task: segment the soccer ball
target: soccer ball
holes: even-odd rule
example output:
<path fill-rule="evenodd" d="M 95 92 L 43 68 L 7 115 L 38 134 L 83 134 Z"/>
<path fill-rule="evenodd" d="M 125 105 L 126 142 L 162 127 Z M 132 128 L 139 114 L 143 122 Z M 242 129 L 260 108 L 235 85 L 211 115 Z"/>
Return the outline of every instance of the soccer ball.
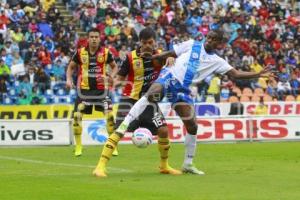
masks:
<path fill-rule="evenodd" d="M 132 139 L 133 144 L 137 146 L 139 148 L 145 148 L 149 145 L 152 144 L 152 135 L 151 131 L 145 128 L 139 128 L 135 130 L 133 134 Z"/>

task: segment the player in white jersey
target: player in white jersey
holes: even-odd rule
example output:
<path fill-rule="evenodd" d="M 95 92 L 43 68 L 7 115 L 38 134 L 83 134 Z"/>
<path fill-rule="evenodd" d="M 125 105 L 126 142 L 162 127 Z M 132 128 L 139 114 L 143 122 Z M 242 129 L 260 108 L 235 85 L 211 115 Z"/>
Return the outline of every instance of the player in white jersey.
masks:
<path fill-rule="evenodd" d="M 167 67 L 162 70 L 158 78 L 151 86 L 147 93 L 133 106 L 123 122 L 116 131 L 116 135 L 122 135 L 126 132 L 128 125 L 140 115 L 148 105 L 154 102 L 159 102 L 165 95 L 173 105 L 173 107 L 183 122 L 186 128 L 188 133 L 185 138 L 185 155 L 182 172 L 203 175 L 205 174 L 193 165 L 193 158 L 195 154 L 196 146 L 196 138 L 198 126 L 197 126 L 191 93 L 189 86 L 196 84 L 210 75 L 215 74 L 226 74 L 235 79 L 244 79 L 257 78 L 271 72 L 267 68 L 258 73 L 254 72 L 245 72 L 239 71 L 232 67 L 223 59 L 216 54 L 215 51 L 224 48 L 226 41 L 222 30 L 214 30 L 209 32 L 206 39 L 201 42 L 192 40 L 175 45 L 173 51 L 164 52 L 152 58 L 155 59 L 165 59 L 169 57 L 176 57 L 175 65 L 171 67 Z"/>

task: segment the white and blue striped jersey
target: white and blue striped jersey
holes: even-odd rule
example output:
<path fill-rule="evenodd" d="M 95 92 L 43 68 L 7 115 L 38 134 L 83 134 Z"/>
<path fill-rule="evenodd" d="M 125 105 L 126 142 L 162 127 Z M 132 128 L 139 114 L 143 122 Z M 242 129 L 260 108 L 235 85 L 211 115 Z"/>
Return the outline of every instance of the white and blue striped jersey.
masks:
<path fill-rule="evenodd" d="M 200 42 L 193 40 L 188 40 L 188 41 L 174 45 L 174 50 L 177 56 L 174 66 L 170 67 L 170 70 L 174 77 L 185 87 L 189 87 L 191 84 L 200 82 L 208 76 L 215 74 L 219 74 L 223 75 L 233 68 L 233 67 L 226 62 L 223 58 L 214 53 L 210 54 L 205 51 L 204 44 L 204 40 Z"/>

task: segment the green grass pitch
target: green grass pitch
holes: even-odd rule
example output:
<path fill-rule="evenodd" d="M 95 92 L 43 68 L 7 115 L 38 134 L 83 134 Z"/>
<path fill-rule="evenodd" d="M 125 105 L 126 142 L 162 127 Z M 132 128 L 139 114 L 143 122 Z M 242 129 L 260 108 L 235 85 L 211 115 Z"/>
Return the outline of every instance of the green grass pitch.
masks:
<path fill-rule="evenodd" d="M 156 143 L 145 149 L 138 149 L 132 145 L 123 145 L 119 147 L 120 157 L 114 157 L 109 164 L 109 177 L 105 179 L 97 179 L 91 175 L 92 171 L 98 160 L 101 147 L 97 146 L 86 146 L 83 156 L 77 158 L 73 156 L 72 147 L 0 147 L 0 200 L 102 200 L 169 200 L 218 200 L 248 200 L 300 200 L 300 142 L 284 142 L 280 143 L 249 143 L 227 144 L 199 144 L 195 164 L 205 172 L 206 176 L 184 175 L 180 176 L 162 175 L 158 173 L 158 153 Z M 170 155 L 170 163 L 173 167 L 180 168 L 183 158 L 184 148 L 183 144 L 172 144 Z"/>

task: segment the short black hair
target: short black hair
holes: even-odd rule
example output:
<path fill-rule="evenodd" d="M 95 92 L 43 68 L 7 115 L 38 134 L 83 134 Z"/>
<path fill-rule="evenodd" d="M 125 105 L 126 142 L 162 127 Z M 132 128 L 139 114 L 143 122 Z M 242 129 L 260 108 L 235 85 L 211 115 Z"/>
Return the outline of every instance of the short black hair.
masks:
<path fill-rule="evenodd" d="M 150 38 L 156 39 L 156 34 L 154 30 L 152 28 L 148 27 L 146 28 L 144 28 L 139 34 L 139 40 L 145 40 L 152 39 Z"/>
<path fill-rule="evenodd" d="M 91 28 L 90 30 L 89 28 L 88 35 L 92 32 L 96 32 L 100 34 L 100 33 L 99 29 L 95 28 Z"/>

